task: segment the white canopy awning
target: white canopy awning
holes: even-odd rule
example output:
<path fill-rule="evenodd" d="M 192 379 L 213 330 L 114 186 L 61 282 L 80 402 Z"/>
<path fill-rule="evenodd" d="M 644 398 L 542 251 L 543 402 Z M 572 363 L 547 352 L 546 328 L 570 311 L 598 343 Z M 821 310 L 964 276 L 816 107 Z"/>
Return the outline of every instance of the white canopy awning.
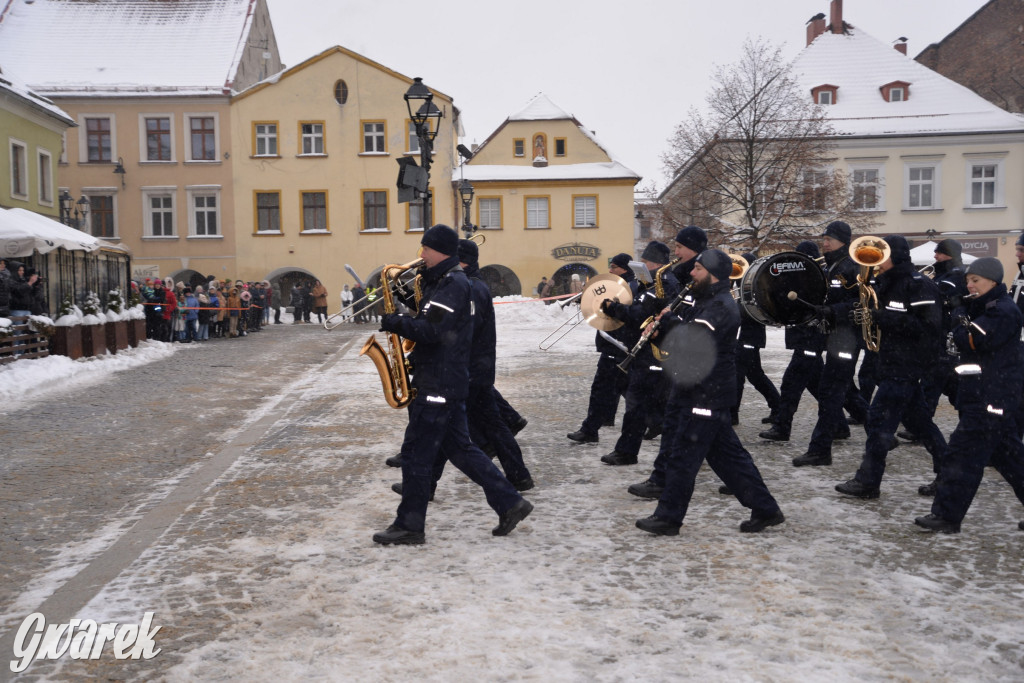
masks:
<path fill-rule="evenodd" d="M 100 240 L 84 232 L 68 227 L 55 220 L 27 210 L 17 209 L 0 209 L 0 256 L 7 258 L 27 257 L 36 252 L 44 254 L 61 247 L 66 249 L 91 252 L 101 248 Z"/>

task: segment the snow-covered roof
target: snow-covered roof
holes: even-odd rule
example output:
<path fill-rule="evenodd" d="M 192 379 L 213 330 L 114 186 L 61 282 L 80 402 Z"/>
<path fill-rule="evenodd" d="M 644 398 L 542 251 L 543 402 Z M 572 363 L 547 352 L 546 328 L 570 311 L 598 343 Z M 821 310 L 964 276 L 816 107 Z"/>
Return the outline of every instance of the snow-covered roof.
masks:
<path fill-rule="evenodd" d="M 846 34 L 822 33 L 797 56 L 794 70 L 806 96 L 811 98 L 811 89 L 823 85 L 838 86 L 836 104 L 825 106 L 825 111 L 840 136 L 880 136 L 969 133 L 1004 131 L 1024 131 L 1024 118 L 1001 109 L 963 86 L 928 68 L 855 27 L 849 27 Z M 909 98 L 900 102 L 888 102 L 883 98 L 880 87 L 898 81 L 909 83 Z"/>
<path fill-rule="evenodd" d="M 34 0 L 8 0 L 0 18 L 0 63 L 17 73 L 34 89 L 46 95 L 130 95 L 134 93 L 181 95 L 224 93 L 231 87 L 251 26 L 256 0 L 177 0 L 173 2 L 146 0 Z"/>
<path fill-rule="evenodd" d="M 528 165 L 479 165 L 465 164 L 453 172 L 453 180 L 458 181 L 461 175 L 471 182 L 484 181 L 542 181 L 565 180 L 595 180 L 624 179 L 637 180 L 640 176 L 618 161 L 607 162 L 551 165 L 540 167 Z"/>
<path fill-rule="evenodd" d="M 573 119 L 574 117 L 557 106 L 542 92 L 534 96 L 523 109 L 508 117 L 510 121 L 541 120 L 554 120 Z"/>
<path fill-rule="evenodd" d="M 69 126 L 76 125 L 74 121 L 68 114 L 49 99 L 33 91 L 8 70 L 4 65 L 0 63 L 0 91 L 7 91 L 23 101 L 30 107 L 39 110 Z"/>

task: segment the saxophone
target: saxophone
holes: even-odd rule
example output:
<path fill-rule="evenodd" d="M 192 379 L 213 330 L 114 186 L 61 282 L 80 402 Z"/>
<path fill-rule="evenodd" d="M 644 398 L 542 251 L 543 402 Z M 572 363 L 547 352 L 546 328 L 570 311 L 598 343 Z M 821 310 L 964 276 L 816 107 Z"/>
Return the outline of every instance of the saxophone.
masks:
<path fill-rule="evenodd" d="M 408 340 L 404 340 L 396 333 L 386 333 L 387 350 L 378 342 L 375 335 L 371 335 L 362 348 L 359 355 L 367 355 L 374 364 L 380 376 L 386 401 L 392 408 L 404 408 L 415 398 L 415 389 L 410 387 L 410 365 L 406 356 L 412 349 L 415 343 Z M 419 267 L 425 263 L 422 258 L 403 265 L 392 264 L 384 266 L 381 272 L 383 308 L 385 313 L 394 313 L 396 309 L 393 290 L 403 284 L 398 280 L 402 273 Z M 416 302 L 420 300 L 419 275 L 415 281 Z"/>

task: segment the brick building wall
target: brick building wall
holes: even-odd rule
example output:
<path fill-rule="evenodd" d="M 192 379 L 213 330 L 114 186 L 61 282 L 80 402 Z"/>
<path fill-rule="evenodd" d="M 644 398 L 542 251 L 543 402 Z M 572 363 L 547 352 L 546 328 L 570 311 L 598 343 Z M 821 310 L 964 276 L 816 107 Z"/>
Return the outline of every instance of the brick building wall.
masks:
<path fill-rule="evenodd" d="M 914 59 L 935 71 L 969 88 L 994 104 L 1012 112 L 1024 113 L 1024 0 L 991 0 L 940 42 L 928 46 Z"/>

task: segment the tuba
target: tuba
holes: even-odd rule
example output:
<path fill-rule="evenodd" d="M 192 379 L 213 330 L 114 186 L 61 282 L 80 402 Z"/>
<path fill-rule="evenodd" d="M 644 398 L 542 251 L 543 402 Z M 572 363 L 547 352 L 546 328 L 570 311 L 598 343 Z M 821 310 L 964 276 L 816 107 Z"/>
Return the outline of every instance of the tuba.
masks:
<path fill-rule="evenodd" d="M 869 282 L 875 268 L 890 258 L 891 248 L 884 240 L 870 236 L 863 236 L 854 240 L 849 247 L 850 258 L 861 267 L 857 280 L 859 291 L 859 302 L 853 313 L 853 321 L 861 326 L 863 340 L 869 351 L 877 352 L 879 348 L 881 333 L 868 311 L 878 308 L 878 300 L 876 292 Z"/>
<path fill-rule="evenodd" d="M 731 290 L 732 295 L 734 299 L 739 300 L 741 291 L 739 283 L 749 268 L 749 263 L 741 255 L 731 254 L 729 256 L 732 263 L 732 269 L 729 278 L 734 285 Z"/>
<path fill-rule="evenodd" d="M 408 340 L 403 340 L 397 333 L 387 333 L 387 351 L 383 348 L 374 335 L 369 338 L 362 348 L 359 355 L 367 355 L 374 364 L 380 376 L 386 401 L 392 408 L 404 408 L 415 398 L 415 390 L 409 387 L 410 364 L 405 355 L 412 350 L 414 343 Z M 381 272 L 383 307 L 384 313 L 394 313 L 396 309 L 394 298 L 394 291 L 398 286 L 398 278 L 407 271 L 418 268 L 425 263 L 422 258 L 403 265 L 392 264 L 384 267 Z M 414 284 L 416 300 L 420 300 L 419 275 Z"/>

